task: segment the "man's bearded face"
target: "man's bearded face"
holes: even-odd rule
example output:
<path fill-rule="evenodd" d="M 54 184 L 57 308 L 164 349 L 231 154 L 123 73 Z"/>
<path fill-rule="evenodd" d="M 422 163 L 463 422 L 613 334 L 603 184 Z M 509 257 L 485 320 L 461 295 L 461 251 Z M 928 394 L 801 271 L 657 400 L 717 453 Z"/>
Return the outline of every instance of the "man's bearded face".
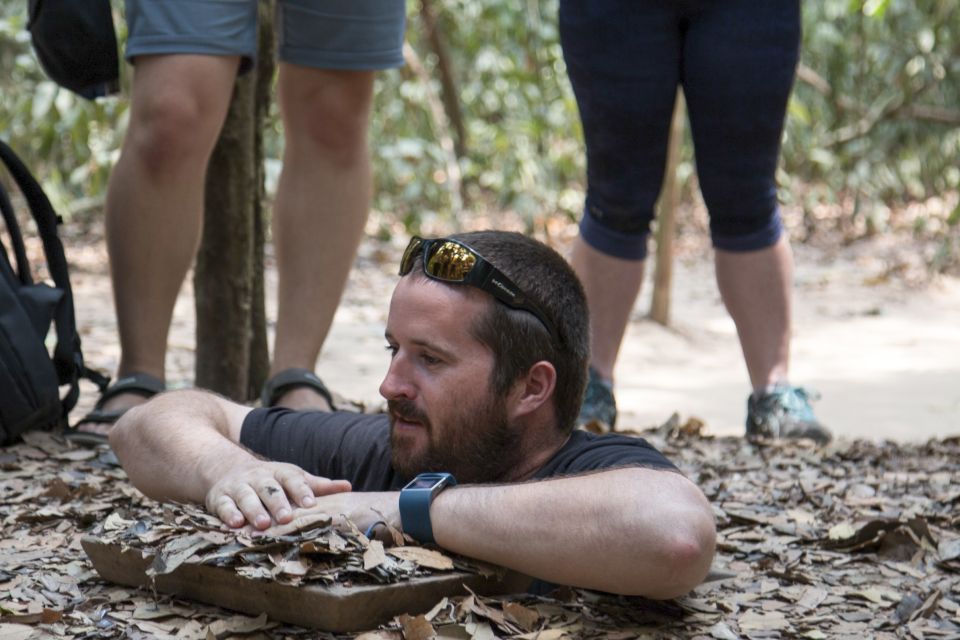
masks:
<path fill-rule="evenodd" d="M 392 361 L 379 390 L 389 406 L 394 468 L 405 478 L 427 471 L 449 471 L 461 482 L 495 481 L 514 468 L 521 459 L 519 430 L 510 423 L 508 399 L 494 393 L 490 384 L 494 363 L 493 353 L 470 332 L 471 323 L 495 304 L 489 295 L 470 287 L 448 285 L 408 276 L 401 279 L 391 301 L 386 336 Z"/>
<path fill-rule="evenodd" d="M 508 423 L 504 399 L 489 392 L 471 403 L 457 402 L 449 416 L 444 416 L 438 426 L 410 400 L 388 400 L 391 425 L 391 437 L 393 466 L 403 477 L 412 477 L 419 473 L 430 471 L 452 473 L 459 483 L 491 482 L 500 479 L 518 464 L 520 451 L 518 429 Z M 426 431 L 427 437 L 425 446 L 404 438 L 395 427 L 398 416 L 401 420 L 420 423 Z"/>

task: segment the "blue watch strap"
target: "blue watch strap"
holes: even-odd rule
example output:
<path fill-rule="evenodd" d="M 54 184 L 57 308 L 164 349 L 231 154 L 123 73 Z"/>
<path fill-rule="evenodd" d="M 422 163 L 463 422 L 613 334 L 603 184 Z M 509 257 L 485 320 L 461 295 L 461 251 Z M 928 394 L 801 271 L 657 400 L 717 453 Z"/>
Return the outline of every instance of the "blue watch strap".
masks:
<path fill-rule="evenodd" d="M 422 473 L 417 476 L 400 491 L 399 507 L 403 531 L 421 543 L 434 543 L 434 539 L 430 514 L 430 506 L 436 495 L 449 486 L 453 486 L 457 484 L 453 475 L 448 473 Z"/>

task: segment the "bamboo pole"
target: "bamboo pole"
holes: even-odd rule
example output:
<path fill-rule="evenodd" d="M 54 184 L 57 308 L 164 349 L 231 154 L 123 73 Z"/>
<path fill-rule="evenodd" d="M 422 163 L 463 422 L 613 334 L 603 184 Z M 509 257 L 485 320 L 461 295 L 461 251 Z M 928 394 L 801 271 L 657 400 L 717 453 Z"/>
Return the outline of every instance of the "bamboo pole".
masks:
<path fill-rule="evenodd" d="M 669 323 L 670 299 L 671 294 L 673 241 L 675 235 L 677 210 L 680 196 L 680 186 L 677 176 L 677 172 L 686 110 L 682 91 L 678 90 L 672 119 L 664 179 L 658 206 L 654 285 L 650 310 L 650 318 L 666 327 Z"/>

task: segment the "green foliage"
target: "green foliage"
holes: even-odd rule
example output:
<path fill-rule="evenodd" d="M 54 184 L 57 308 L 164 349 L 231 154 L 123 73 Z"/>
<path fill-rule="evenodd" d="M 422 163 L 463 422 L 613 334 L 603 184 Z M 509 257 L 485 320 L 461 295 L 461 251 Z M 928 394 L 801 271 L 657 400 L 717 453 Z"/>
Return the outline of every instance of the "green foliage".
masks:
<path fill-rule="evenodd" d="M 78 97 L 48 80 L 34 57 L 26 29 L 26 1 L 0 8 L 0 99 L 0 133 L 44 181 L 44 185 L 57 210 L 67 213 L 103 196 L 110 170 L 116 158 L 126 123 L 127 101 L 115 99 L 91 102 Z"/>
<path fill-rule="evenodd" d="M 805 4 L 804 36 L 800 77 L 792 99 L 783 154 L 785 176 L 824 187 L 816 192 L 831 200 L 852 193 L 858 203 L 900 203 L 960 189 L 960 83 L 960 9 L 954 0 L 826 0 Z"/>
<path fill-rule="evenodd" d="M 468 201 L 488 203 L 491 207 L 517 210 L 531 225 L 558 211 L 570 216 L 578 214 L 582 197 L 572 190 L 582 180 L 583 160 L 576 105 L 567 81 L 556 23 L 557 1 L 510 3 L 499 0 L 433 0 L 429 3 L 439 18 L 440 30 L 449 45 L 450 61 L 457 84 L 466 127 L 466 154 L 459 162 Z M 427 41 L 417 2 L 410 6 L 407 40 L 431 73 L 429 88 L 408 70 L 384 75 L 380 81 L 371 137 L 378 171 L 378 204 L 381 209 L 409 214 L 448 209 L 451 201 L 445 159 L 429 109 L 430 92 L 437 97 L 442 91 L 436 71 L 438 60 Z M 415 222 L 417 215 L 404 215 L 404 219 Z"/>

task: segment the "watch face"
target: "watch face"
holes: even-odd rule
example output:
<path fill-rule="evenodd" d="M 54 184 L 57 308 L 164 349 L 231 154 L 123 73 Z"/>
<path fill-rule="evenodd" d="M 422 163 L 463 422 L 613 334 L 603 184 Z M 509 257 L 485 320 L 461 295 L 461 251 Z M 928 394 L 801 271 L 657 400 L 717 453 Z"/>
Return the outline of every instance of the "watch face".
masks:
<path fill-rule="evenodd" d="M 418 475 L 405 486 L 403 490 L 439 490 L 446 486 L 452 486 L 457 484 L 455 478 L 448 473 L 438 472 L 427 472 Z"/>
<path fill-rule="evenodd" d="M 417 477 L 406 486 L 410 489 L 429 489 L 436 485 L 440 480 L 439 478 L 435 478 L 426 477 L 428 478 Z"/>

